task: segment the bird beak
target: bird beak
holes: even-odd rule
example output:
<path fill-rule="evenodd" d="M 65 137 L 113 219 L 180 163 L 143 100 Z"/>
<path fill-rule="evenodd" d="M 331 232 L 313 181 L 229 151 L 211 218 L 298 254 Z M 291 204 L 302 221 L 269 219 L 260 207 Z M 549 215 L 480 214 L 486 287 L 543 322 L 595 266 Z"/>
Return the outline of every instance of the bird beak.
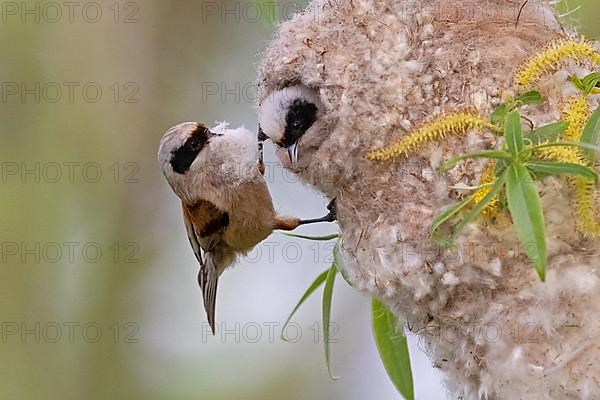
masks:
<path fill-rule="evenodd" d="M 298 159 L 298 143 L 295 143 L 290 146 L 287 149 L 290 162 L 293 168 L 296 168 L 297 163 Z"/>
<path fill-rule="evenodd" d="M 213 335 L 214 336 L 216 332 L 215 329 L 215 317 L 216 299 L 219 274 L 215 265 L 214 266 L 213 258 L 211 253 L 206 253 L 206 262 L 201 267 L 198 277 L 198 282 L 202 290 L 204 306 L 209 324 Z"/>
<path fill-rule="evenodd" d="M 264 142 L 269 139 L 268 138 L 259 125 L 259 129 L 257 137 L 258 141 L 258 168 L 261 175 L 264 175 L 265 170 L 264 163 Z"/>

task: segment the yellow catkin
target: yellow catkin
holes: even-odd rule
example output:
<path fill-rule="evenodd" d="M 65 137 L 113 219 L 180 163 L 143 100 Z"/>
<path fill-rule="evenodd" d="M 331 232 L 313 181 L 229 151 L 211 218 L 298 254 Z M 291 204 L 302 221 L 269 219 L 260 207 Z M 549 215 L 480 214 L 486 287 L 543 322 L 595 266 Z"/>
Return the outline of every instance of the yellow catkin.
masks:
<path fill-rule="evenodd" d="M 597 195 L 595 183 L 589 179 L 579 176 L 570 176 L 567 180 L 573 192 L 574 212 L 578 230 L 586 237 L 595 238 L 600 237 L 600 214 L 595 210 L 600 210 L 597 203 Z M 587 101 L 582 95 L 568 99 L 562 110 L 562 119 L 569 122 L 569 126 L 559 140 L 563 141 L 580 141 L 590 113 Z M 541 149 L 538 154 L 541 158 L 551 160 L 578 164 L 584 166 L 593 167 L 583 151 L 575 147 L 560 146 Z"/>
<path fill-rule="evenodd" d="M 582 96 L 575 96 L 567 100 L 563 106 L 561 112 L 563 120 L 569 123 L 568 127 L 558 140 L 560 141 L 579 141 L 586 125 L 590 113 L 588 104 L 586 98 Z M 540 149 L 537 153 L 539 157 L 543 159 L 589 166 L 588 160 L 585 155 L 579 148 L 570 146 L 558 146 Z"/>
<path fill-rule="evenodd" d="M 570 141 L 579 141 L 589 118 L 590 112 L 588 102 L 584 96 L 574 96 L 567 100 L 567 101 L 563 107 L 562 114 L 562 120 L 569 122 L 569 125 L 563 135 L 563 140 Z"/>
<path fill-rule="evenodd" d="M 536 155 L 543 160 L 548 160 L 561 162 L 566 163 L 572 163 L 580 165 L 586 165 L 586 159 L 578 149 L 574 147 L 566 146 L 558 146 L 554 147 L 549 147 L 540 149 L 536 151 Z"/>
<path fill-rule="evenodd" d="M 375 160 L 382 161 L 396 158 L 402 155 L 408 156 L 409 153 L 415 152 L 422 148 L 427 144 L 443 140 L 448 136 L 456 136 L 466 134 L 469 130 L 482 131 L 486 128 L 497 129 L 472 111 L 458 111 L 443 115 L 426 124 L 398 142 L 382 149 L 371 151 L 367 153 L 366 158 L 370 160 Z"/>
<path fill-rule="evenodd" d="M 574 191 L 575 211 L 578 230 L 585 236 L 591 238 L 600 238 L 600 217 L 596 211 L 600 208 L 598 207 L 596 187 L 594 182 L 589 179 L 577 176 L 569 179 Z"/>
<path fill-rule="evenodd" d="M 579 176 L 575 176 L 568 179 L 574 194 L 574 207 L 578 230 L 587 237 L 600 237 L 600 217 L 597 212 L 596 191 L 595 183 L 590 180 Z M 582 135 L 588 120 L 590 113 L 589 106 L 584 96 L 577 96 L 569 99 L 565 104 L 562 111 L 562 116 L 563 120 L 568 121 L 569 125 L 562 138 L 563 140 L 572 141 L 579 141 Z M 580 164 L 585 166 L 592 167 L 593 165 L 580 149 L 576 149 L 580 160 Z"/>
<path fill-rule="evenodd" d="M 483 175 L 480 180 L 480 184 L 489 184 L 495 182 L 495 176 L 496 162 L 492 161 L 488 163 Z M 499 206 L 499 197 L 497 194 L 490 202 L 482 211 L 482 215 L 487 216 L 491 216 L 497 213 Z M 486 195 L 490 192 L 492 186 L 487 186 L 477 190 L 473 196 L 473 203 L 477 204 L 483 200 Z"/>
<path fill-rule="evenodd" d="M 543 76 L 559 69 L 564 63 L 567 60 L 573 61 L 579 64 L 589 61 L 596 64 L 600 64 L 600 54 L 588 41 L 559 40 L 551 43 L 540 53 L 524 63 L 519 68 L 514 78 L 515 85 L 519 88 L 527 88 L 534 84 Z"/>

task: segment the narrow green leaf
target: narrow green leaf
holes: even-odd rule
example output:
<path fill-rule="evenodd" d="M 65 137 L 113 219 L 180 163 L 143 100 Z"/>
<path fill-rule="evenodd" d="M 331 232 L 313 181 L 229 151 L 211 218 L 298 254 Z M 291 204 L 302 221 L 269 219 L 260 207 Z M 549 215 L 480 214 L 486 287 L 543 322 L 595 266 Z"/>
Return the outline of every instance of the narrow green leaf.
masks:
<path fill-rule="evenodd" d="M 434 218 L 431 229 L 432 235 L 433 236 L 435 235 L 437 230 L 447 221 L 455 215 L 457 214 L 469 204 L 472 200 L 474 196 L 470 196 L 462 201 L 451 206 Z"/>
<path fill-rule="evenodd" d="M 353 287 L 353 285 L 349 277 L 348 272 L 345 265 L 342 261 L 340 255 L 340 244 L 338 241 L 334 247 L 333 254 L 334 264 L 342 277 L 346 282 L 349 286 Z"/>
<path fill-rule="evenodd" d="M 534 250 L 529 252 L 529 257 L 536 269 L 541 280 L 544 281 L 547 264 L 547 252 L 545 238 L 545 229 L 543 212 L 538 192 L 530 174 L 524 166 L 519 164 L 515 164 L 509 168 L 506 183 L 506 192 L 509 210 L 511 214 L 519 239 L 526 248 L 530 245 L 534 246 Z"/>
<path fill-rule="evenodd" d="M 452 241 L 455 241 L 462 232 L 464 228 L 476 218 L 491 201 L 494 198 L 496 194 L 498 194 L 505 184 L 506 172 L 504 172 L 501 176 L 496 178 L 496 180 L 487 195 L 469 211 L 465 217 L 457 224 L 454 230 L 452 237 Z"/>
<path fill-rule="evenodd" d="M 572 83 L 580 90 L 585 92 L 586 88 L 584 83 L 582 79 L 581 79 L 575 75 L 574 74 L 571 78 Z"/>
<path fill-rule="evenodd" d="M 584 83 L 599 83 L 600 81 L 600 72 L 592 72 L 584 77 L 583 80 Z"/>
<path fill-rule="evenodd" d="M 339 238 L 339 233 L 327 235 L 325 236 L 308 236 L 296 234 L 287 233 L 283 233 L 283 235 L 290 237 L 303 239 L 317 241 L 327 241 Z"/>
<path fill-rule="evenodd" d="M 598 174 L 592 169 L 581 165 L 570 163 L 564 163 L 558 162 L 537 160 L 539 161 L 529 161 L 526 165 L 535 172 L 547 175 L 578 175 L 587 178 L 596 182 L 598 181 Z"/>
<path fill-rule="evenodd" d="M 592 145 L 598 145 L 598 138 L 600 134 L 600 106 L 591 115 L 582 134 L 580 141 L 587 144 Z M 588 154 L 588 158 L 593 164 L 595 161 L 595 156 L 594 152 L 589 151 Z"/>
<path fill-rule="evenodd" d="M 512 161 L 513 157 L 509 153 L 505 151 L 491 150 L 485 150 L 481 151 L 477 151 L 468 153 L 458 156 L 452 158 L 447 161 L 440 166 L 440 171 L 445 172 L 455 167 L 460 161 L 473 158 L 484 158 L 499 159 L 508 161 Z"/>
<path fill-rule="evenodd" d="M 600 82 L 600 73 L 594 72 L 589 74 L 582 79 L 579 79 L 576 75 L 571 78 L 575 86 L 583 92 L 585 96 L 591 94 L 597 87 Z"/>
<path fill-rule="evenodd" d="M 563 134 L 569 125 L 569 122 L 565 121 L 558 121 L 558 122 L 545 125 L 532 131 L 525 135 L 525 140 L 529 142 L 530 145 L 538 145 L 545 142 L 556 142 L 562 133 Z"/>
<path fill-rule="evenodd" d="M 586 90 L 585 94 L 588 95 L 592 93 L 598 93 L 593 90 L 597 90 L 599 88 L 600 80 L 600 73 L 598 72 L 593 72 L 584 77 L 583 81 L 586 87 Z"/>
<path fill-rule="evenodd" d="M 452 190 L 463 191 L 475 191 L 483 188 L 492 186 L 492 184 L 490 183 L 485 183 L 474 186 L 468 185 L 464 183 L 461 182 L 456 185 L 452 185 L 447 187 Z"/>
<path fill-rule="evenodd" d="M 506 161 L 502 160 L 497 160 L 496 163 L 496 165 L 494 173 L 495 176 L 501 176 L 505 171 L 509 164 Z"/>
<path fill-rule="evenodd" d="M 385 304 L 384 304 L 373 298 L 372 305 L 372 312 L 374 336 L 381 359 L 388 375 L 399 392 L 403 395 L 406 400 L 414 400 L 414 391 L 411 365 L 407 340 L 401 328 L 398 320 Z"/>
<path fill-rule="evenodd" d="M 506 103 L 502 103 L 492 112 L 490 120 L 491 120 L 491 123 L 497 126 L 501 126 L 505 119 L 507 114 L 514 108 L 514 104 L 511 102 Z"/>
<path fill-rule="evenodd" d="M 514 100 L 519 101 L 523 104 L 536 104 L 542 102 L 543 98 L 543 97 L 540 92 L 536 91 L 530 91 L 525 93 L 524 93 L 516 98 L 517 99 Z"/>
<path fill-rule="evenodd" d="M 303 295 L 297 304 L 294 308 L 285 322 L 282 329 L 281 338 L 282 340 L 287 341 L 284 334 L 288 325 L 292 318 L 301 306 L 314 292 L 317 288 L 321 286 L 326 279 L 330 270 L 328 269 L 322 273 L 316 278 Z"/>
<path fill-rule="evenodd" d="M 334 264 L 328 271 L 325 283 L 325 286 L 323 294 L 322 313 L 323 335 L 326 364 L 331 379 L 339 379 L 333 375 L 331 367 L 330 352 L 330 332 L 331 310 L 332 299 L 336 273 L 337 273 L 337 268 Z"/>
<path fill-rule="evenodd" d="M 517 111 L 513 111 L 508 115 L 505 126 L 505 134 L 504 134 L 507 146 L 510 153 L 516 158 L 519 153 L 523 150 L 524 146 L 523 135 L 522 130 L 520 113 Z"/>

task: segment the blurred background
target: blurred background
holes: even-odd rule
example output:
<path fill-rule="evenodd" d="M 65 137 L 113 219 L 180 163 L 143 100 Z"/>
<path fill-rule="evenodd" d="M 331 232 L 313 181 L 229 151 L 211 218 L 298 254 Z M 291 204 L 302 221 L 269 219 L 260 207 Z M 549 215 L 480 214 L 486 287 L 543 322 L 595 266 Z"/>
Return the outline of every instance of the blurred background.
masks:
<path fill-rule="evenodd" d="M 303 306 L 287 333 L 293 344 L 279 339 L 283 322 L 306 288 L 318 274 L 330 266 L 333 242 L 303 242 L 276 233 L 221 278 L 217 306 L 218 335 L 210 336 L 196 279 L 198 267 L 185 235 L 179 203 L 162 176 L 156 161 L 157 143 L 166 129 L 179 121 L 200 120 L 210 124 L 223 120 L 255 130 L 255 77 L 261 54 L 274 32 L 271 12 L 276 9 L 277 19 L 286 19 L 305 4 L 285 1 L 260 10 L 249 1 L 122 0 L 115 2 L 1 2 L 0 29 L 1 134 L 0 139 L 0 331 L 0 398 L 12 399 L 261 399 L 266 398 L 399 399 L 379 360 L 370 329 L 370 300 L 338 278 L 334 292 L 332 362 L 338 381 L 330 381 L 322 352 L 320 291 Z M 276 207 L 282 212 L 310 218 L 324 213 L 327 201 L 280 169 L 268 145 L 268 179 Z M 440 376 L 410 336 L 417 399 L 445 399 Z M 596 0 L 568 1 L 557 6 L 580 24 L 587 37 L 598 38 L 600 6 Z M 306 235 L 336 233 L 336 224 L 301 229 Z"/>

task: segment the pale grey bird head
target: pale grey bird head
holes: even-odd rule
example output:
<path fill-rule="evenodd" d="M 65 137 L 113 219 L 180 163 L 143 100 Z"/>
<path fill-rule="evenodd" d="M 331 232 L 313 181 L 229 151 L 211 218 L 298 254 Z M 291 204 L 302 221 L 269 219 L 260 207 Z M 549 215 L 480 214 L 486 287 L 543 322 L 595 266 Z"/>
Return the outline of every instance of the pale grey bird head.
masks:
<path fill-rule="evenodd" d="M 201 154 L 206 153 L 205 149 L 213 138 L 217 135 L 211 131 L 202 124 L 197 122 L 186 122 L 177 125 L 169 129 L 161 139 L 159 147 L 158 158 L 162 171 L 173 190 L 180 198 L 185 199 L 191 196 L 186 189 L 189 187 L 189 181 L 193 179 L 195 171 L 201 168 L 202 160 Z"/>
<path fill-rule="evenodd" d="M 185 122 L 170 128 L 161 139 L 158 154 L 158 159 L 163 173 L 173 190 L 182 200 L 192 203 L 204 192 L 208 191 L 212 187 L 234 185 L 244 179 L 252 178 L 257 174 L 256 163 L 257 139 L 251 132 L 243 127 L 235 129 L 229 129 L 226 123 L 220 124 L 210 130 L 200 122 Z"/>
<path fill-rule="evenodd" d="M 308 147 L 318 146 L 324 139 L 321 131 L 322 125 L 320 120 L 324 110 L 317 91 L 301 85 L 296 85 L 273 91 L 261 102 L 258 115 L 259 123 L 259 136 L 269 137 L 277 147 L 279 156 L 284 163 L 288 162 L 293 167 L 302 167 L 304 163 L 309 162 L 309 157 L 303 157 L 303 152 Z M 298 162 L 302 159 L 303 163 Z"/>

